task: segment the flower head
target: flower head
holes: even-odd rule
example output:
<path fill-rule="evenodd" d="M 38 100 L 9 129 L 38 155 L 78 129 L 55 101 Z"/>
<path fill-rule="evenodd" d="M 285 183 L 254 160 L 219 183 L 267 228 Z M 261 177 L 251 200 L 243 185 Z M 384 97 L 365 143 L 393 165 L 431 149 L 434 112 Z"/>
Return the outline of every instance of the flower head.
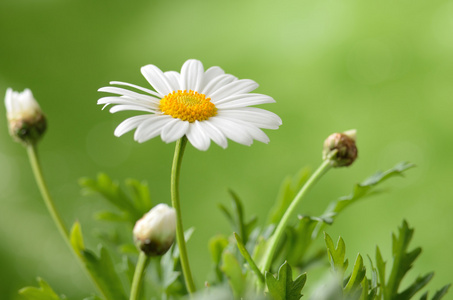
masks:
<path fill-rule="evenodd" d="M 134 239 L 138 248 L 146 254 L 150 256 L 162 255 L 167 252 L 173 243 L 175 238 L 176 222 L 176 214 L 174 209 L 165 204 L 159 204 L 154 207 L 140 219 L 136 223 L 133 230 Z"/>
<path fill-rule="evenodd" d="M 339 167 L 348 166 L 352 164 L 357 158 L 358 152 L 356 145 L 356 129 L 340 133 L 334 133 L 329 136 L 324 142 L 323 155 L 323 160 L 329 159 L 334 167 Z"/>
<path fill-rule="evenodd" d="M 26 144 L 36 143 L 46 130 L 46 119 L 39 105 L 33 96 L 30 90 L 26 89 L 22 92 L 16 92 L 9 88 L 8 87 L 5 97 L 5 103 L 10 134 L 17 140 Z"/>
<path fill-rule="evenodd" d="M 154 65 L 148 65 L 141 68 L 142 74 L 154 89 L 152 90 L 124 82 L 110 82 L 110 84 L 134 88 L 140 92 L 132 91 L 124 88 L 109 86 L 98 90 L 119 95 L 101 98 L 97 102 L 106 106 L 110 104 L 115 105 L 110 109 L 111 113 L 126 110 L 132 110 L 146 112 L 144 114 L 128 118 L 117 127 L 114 133 L 117 137 L 136 128 L 134 139 L 139 142 L 144 142 L 159 135 L 167 143 L 178 140 L 185 135 L 193 146 L 200 150 L 208 150 L 211 140 L 223 148 L 227 148 L 227 138 L 244 145 L 251 145 L 256 140 L 266 143 L 270 140 L 261 129 L 277 129 L 282 123 L 280 118 L 274 113 L 258 108 L 249 106 L 275 102 L 273 98 L 262 94 L 250 93 L 258 87 L 257 83 L 248 79 L 239 79 L 224 72 L 220 67 L 211 67 L 205 71 L 201 61 L 191 59 L 184 63 L 180 73 L 173 71 L 163 72 Z"/>

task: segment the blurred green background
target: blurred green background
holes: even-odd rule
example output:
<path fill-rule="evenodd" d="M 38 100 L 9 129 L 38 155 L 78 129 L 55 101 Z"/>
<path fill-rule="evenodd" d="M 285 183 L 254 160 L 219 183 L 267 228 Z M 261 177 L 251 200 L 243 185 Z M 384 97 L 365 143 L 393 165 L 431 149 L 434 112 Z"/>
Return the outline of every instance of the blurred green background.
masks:
<path fill-rule="evenodd" d="M 82 197 L 77 181 L 82 176 L 94 177 L 101 170 L 120 180 L 132 177 L 149 181 L 153 201 L 169 203 L 170 169 L 174 144 L 165 144 L 158 137 L 142 145 L 134 142 L 131 134 L 116 139 L 112 130 L 131 113 L 110 114 L 95 103 L 101 94 L 96 91 L 113 79 L 147 86 L 138 68 L 151 62 L 164 70 L 178 70 L 187 58 L 198 58 L 206 67 L 218 66 L 240 78 L 251 78 L 261 84 L 257 92 L 273 96 L 278 103 L 262 106 L 280 115 L 284 123 L 278 131 L 267 131 L 271 141 L 268 145 L 257 142 L 249 148 L 231 142 L 226 150 L 214 145 L 205 153 L 188 146 L 183 164 L 181 190 L 185 227 L 195 227 L 196 231 L 188 247 L 198 285 L 202 285 L 211 266 L 206 241 L 214 234 L 230 232 L 229 225 L 217 207 L 218 203 L 229 205 L 227 188 L 233 188 L 245 201 L 245 210 L 263 222 L 276 197 L 281 180 L 304 166 L 315 168 L 320 163 L 322 142 L 329 133 L 358 128 L 359 160 L 350 168 L 333 170 L 312 191 L 300 209 L 301 213 L 319 215 L 328 202 L 350 192 L 353 185 L 379 169 L 384 170 L 403 160 L 414 162 L 418 167 L 409 171 L 405 179 L 396 178 L 384 186 L 391 192 L 361 202 L 347 210 L 327 232 L 335 239 L 340 233 L 346 242 L 348 258 L 353 259 L 357 252 L 374 256 L 375 245 L 379 243 L 386 259 L 390 259 L 390 235 L 405 217 L 416 230 L 413 246 L 423 245 L 423 253 L 416 263 L 414 275 L 436 270 L 430 290 L 434 290 L 451 281 L 453 210 L 453 155 L 453 0 L 395 0 L 373 1 L 356 0 L 278 1 L 186 1 L 0 0 L 0 94 L 4 96 L 7 86 L 19 91 L 29 87 L 48 116 L 49 129 L 39 148 L 49 185 L 68 226 L 76 219 L 80 220 L 90 247 L 95 248 L 97 241 L 93 236 L 100 224 L 91 217 L 106 203 L 95 197 Z M 27 285 L 36 285 L 35 276 L 41 276 L 59 292 L 78 300 L 92 290 L 91 286 L 58 234 L 45 209 L 31 174 L 25 150 L 8 136 L 7 125 L 4 120 L 0 125 L 0 293 L 2 299 L 16 299 L 18 289 Z"/>

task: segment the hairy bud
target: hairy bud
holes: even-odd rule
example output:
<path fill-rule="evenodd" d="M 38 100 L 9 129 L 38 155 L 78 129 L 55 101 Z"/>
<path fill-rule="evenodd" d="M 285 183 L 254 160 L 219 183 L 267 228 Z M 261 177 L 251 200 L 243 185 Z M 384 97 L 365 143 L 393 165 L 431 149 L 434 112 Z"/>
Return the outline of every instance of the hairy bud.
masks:
<path fill-rule="evenodd" d="M 330 135 L 324 142 L 323 157 L 324 160 L 329 159 L 334 167 L 339 167 L 348 166 L 352 164 L 357 158 L 358 152 L 356 145 L 356 130 L 351 130 L 341 133 L 335 133 Z"/>
<path fill-rule="evenodd" d="M 174 242 L 176 231 L 176 213 L 174 209 L 165 204 L 158 204 L 147 213 L 143 217 L 137 221 L 133 230 L 134 239 L 136 246 L 148 256 L 159 256 L 166 253 Z"/>
<path fill-rule="evenodd" d="M 45 117 L 39 105 L 33 96 L 30 90 L 26 89 L 22 92 L 16 92 L 9 88 L 8 87 L 5 97 L 5 103 L 10 134 L 14 139 L 27 145 L 36 143 L 41 138 L 45 131 L 47 126 Z"/>

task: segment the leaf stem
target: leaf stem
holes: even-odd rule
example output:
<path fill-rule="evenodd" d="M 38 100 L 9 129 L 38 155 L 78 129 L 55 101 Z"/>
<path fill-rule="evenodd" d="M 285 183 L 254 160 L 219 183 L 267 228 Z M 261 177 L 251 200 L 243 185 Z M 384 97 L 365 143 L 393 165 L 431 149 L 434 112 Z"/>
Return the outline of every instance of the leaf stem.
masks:
<path fill-rule="evenodd" d="M 304 185 L 292 201 L 279 223 L 276 229 L 273 234 L 269 240 L 269 244 L 263 257 L 262 272 L 264 273 L 269 270 L 271 265 L 274 254 L 277 248 L 278 244 L 282 237 L 285 229 L 289 221 L 293 215 L 298 205 L 306 194 L 310 188 L 320 178 L 329 170 L 332 166 L 330 159 L 326 159 L 311 176 Z"/>
<path fill-rule="evenodd" d="M 130 300 L 134 300 L 138 299 L 142 284 L 142 279 L 145 272 L 145 269 L 148 264 L 150 260 L 150 257 L 145 254 L 144 252 L 140 251 L 140 252 L 135 270 L 132 284 L 131 289 Z"/>
<path fill-rule="evenodd" d="M 187 139 L 185 136 L 178 140 L 176 144 L 172 168 L 171 175 L 171 193 L 172 205 L 176 212 L 177 217 L 176 221 L 176 236 L 180 254 L 180 260 L 183 273 L 187 289 L 190 295 L 196 291 L 194 282 L 192 276 L 189 263 L 184 235 L 184 231 L 182 221 L 182 216 L 179 198 L 179 181 L 181 165 L 185 147 L 187 143 Z"/>
<path fill-rule="evenodd" d="M 69 232 L 55 206 L 50 195 L 49 190 L 45 181 L 42 171 L 41 165 L 38 156 L 37 149 L 35 144 L 30 144 L 26 146 L 27 152 L 34 176 L 43 199 L 46 206 L 55 224 L 63 239 L 77 259 L 95 286 L 102 295 L 107 299 L 106 295 L 99 284 L 96 279 L 93 275 L 86 267 L 80 256 L 76 253 L 70 241 Z"/>

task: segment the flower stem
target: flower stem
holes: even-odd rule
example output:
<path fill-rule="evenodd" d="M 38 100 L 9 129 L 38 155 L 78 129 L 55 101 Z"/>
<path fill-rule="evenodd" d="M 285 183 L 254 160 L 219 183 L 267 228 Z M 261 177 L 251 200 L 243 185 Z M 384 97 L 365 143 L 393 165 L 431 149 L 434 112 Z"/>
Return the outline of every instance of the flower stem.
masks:
<path fill-rule="evenodd" d="M 71 244 L 70 239 L 69 232 L 55 206 L 50 195 L 48 188 L 43 176 L 42 171 L 41 165 L 38 157 L 36 145 L 34 144 L 30 144 L 26 146 L 27 151 L 34 176 L 41 194 L 44 200 L 46 206 L 53 220 L 65 242 L 72 251 L 78 261 L 86 272 L 88 276 L 92 281 L 95 286 L 101 293 L 105 299 L 107 299 L 106 295 L 97 281 L 93 274 L 89 272 L 86 268 L 84 263 L 79 256 L 75 251 Z"/>
<path fill-rule="evenodd" d="M 269 240 L 269 244 L 263 257 L 262 272 L 269 271 L 272 261 L 275 252 L 279 242 L 283 235 L 285 229 L 289 221 L 293 215 L 298 205 L 306 194 L 310 188 L 320 178 L 329 170 L 332 166 L 330 159 L 326 159 L 318 168 L 306 182 L 299 192 L 292 201 L 279 223 L 276 229 L 273 234 Z"/>
<path fill-rule="evenodd" d="M 179 198 L 179 181 L 181 165 L 185 147 L 187 143 L 187 139 L 185 136 L 178 140 L 176 144 L 172 168 L 171 175 L 171 193 L 172 205 L 176 212 L 176 226 L 176 235 L 177 243 L 179 248 L 181 265 L 187 289 L 190 295 L 196 291 L 196 290 L 192 276 L 189 263 L 186 246 L 184 235 L 184 231 L 182 221 L 182 216 Z"/>
<path fill-rule="evenodd" d="M 150 258 L 150 257 L 145 254 L 145 253 L 141 251 L 138 258 L 137 264 L 135 270 L 132 284 L 131 289 L 130 300 L 137 300 L 141 289 L 143 274 L 144 276 L 146 266 L 148 265 Z"/>

